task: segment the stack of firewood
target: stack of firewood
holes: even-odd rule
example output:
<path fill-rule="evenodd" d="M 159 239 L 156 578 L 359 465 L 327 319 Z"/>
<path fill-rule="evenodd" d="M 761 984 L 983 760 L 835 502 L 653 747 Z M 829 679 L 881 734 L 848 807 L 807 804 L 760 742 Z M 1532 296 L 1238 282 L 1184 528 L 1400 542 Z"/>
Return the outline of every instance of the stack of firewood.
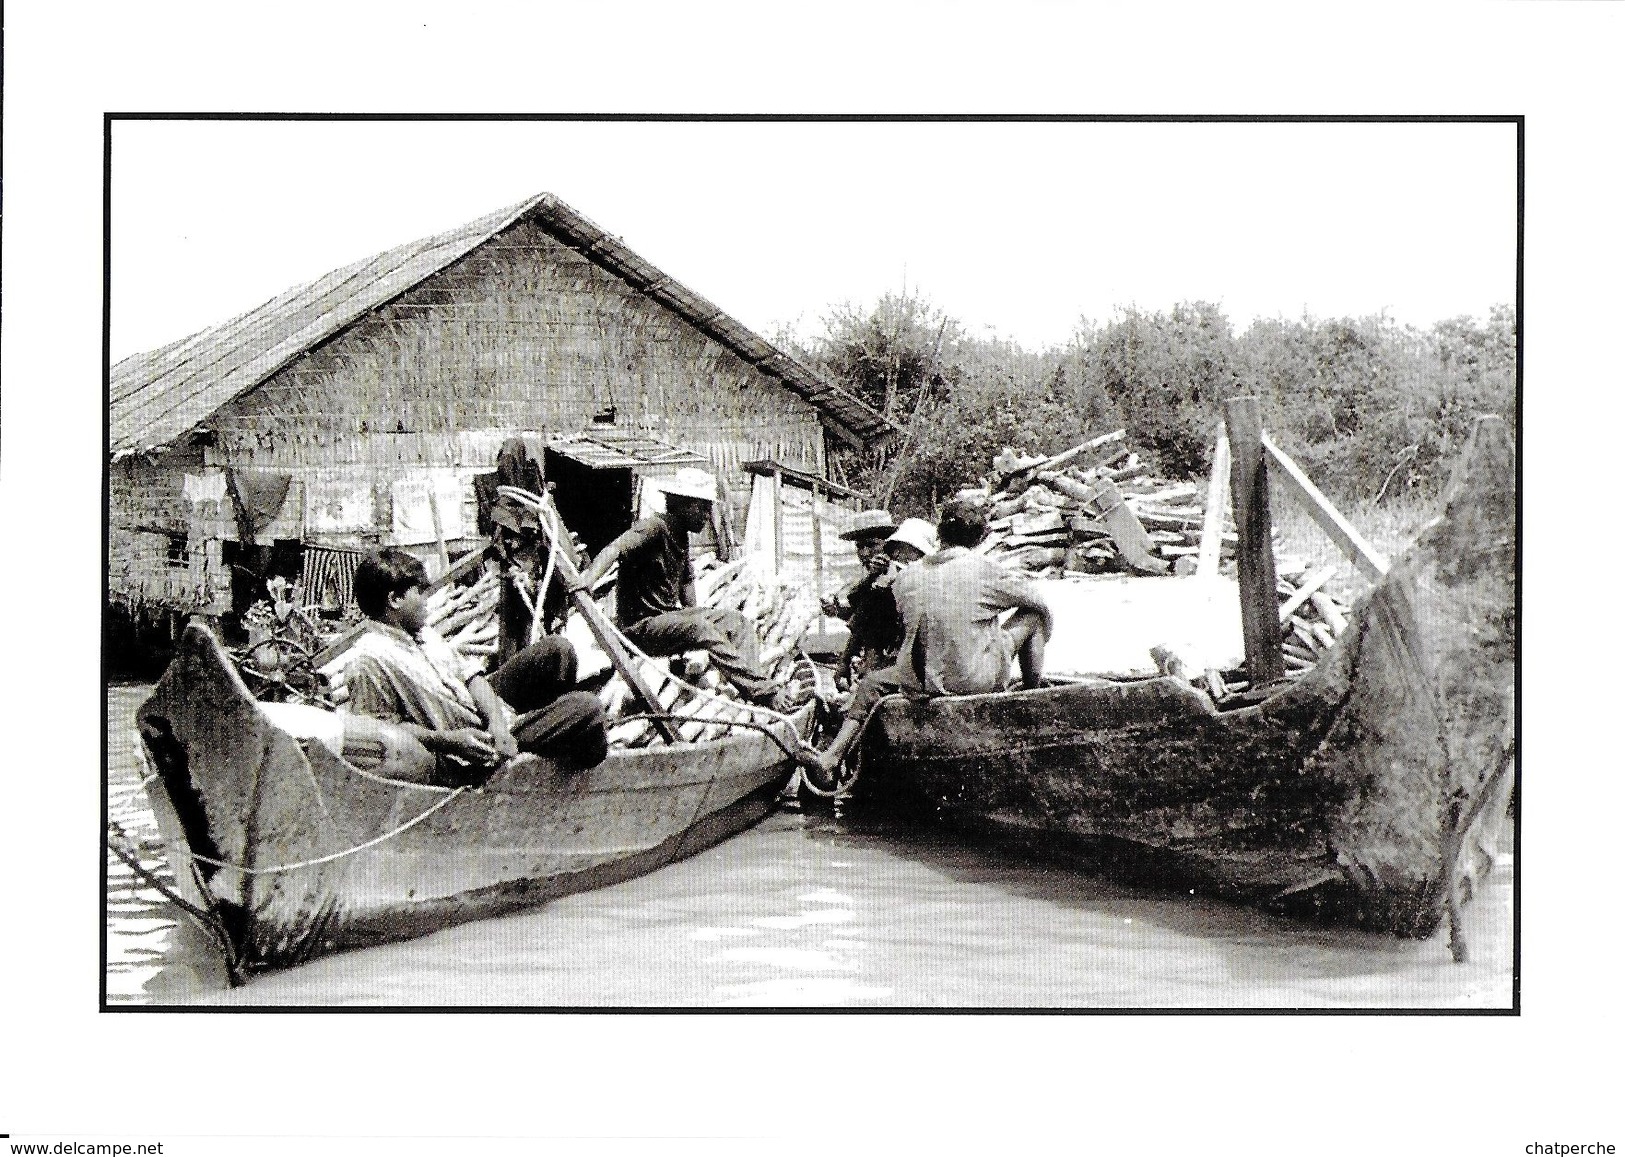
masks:
<path fill-rule="evenodd" d="M 1195 574 L 1205 519 L 1206 487 L 1154 477 L 1124 441 L 1121 429 L 1049 458 L 1030 457 L 1008 448 L 995 457 L 986 483 L 959 493 L 988 503 L 989 535 L 978 548 L 992 558 L 1043 578 L 1106 573 Z M 1346 626 L 1349 607 L 1326 588 L 1338 569 L 1335 565 L 1318 569 L 1283 554 L 1277 538 L 1276 561 L 1285 664 L 1289 678 L 1311 669 Z M 1249 689 L 1241 671 L 1195 673 L 1192 680 L 1221 698 Z M 1228 510 L 1219 522 L 1218 558 L 1220 573 L 1234 575 L 1237 536 Z M 1112 512 L 1120 507 L 1132 515 L 1132 521 Z"/>
<path fill-rule="evenodd" d="M 1125 431 L 1118 430 L 1050 458 L 1029 457 L 1007 448 L 994 458 L 991 476 L 983 486 L 961 491 L 961 495 L 981 498 L 988 504 L 989 534 L 979 549 L 995 559 L 1048 578 L 1071 573 L 1188 573 L 1193 571 L 1201 540 L 1204 500 L 1197 485 L 1152 477 L 1138 455 L 1122 443 Z M 1220 559 L 1233 568 L 1236 533 L 1227 519 L 1220 534 Z M 1114 525 L 1111 515 L 1120 506 L 1135 516 L 1125 535 L 1120 515 Z"/>
<path fill-rule="evenodd" d="M 792 701 L 799 704 L 811 697 L 818 676 L 810 663 L 797 657 L 798 648 L 817 617 L 818 607 L 805 587 L 755 575 L 742 560 L 724 565 L 707 555 L 696 562 L 696 600 L 699 605 L 737 611 L 752 624 L 761 643 L 758 663 L 773 681 L 790 688 Z M 738 730 L 737 723 L 769 724 L 773 716 L 743 701 L 737 690 L 711 662 L 708 652 L 694 651 L 670 660 L 639 660 L 639 674 L 645 685 L 653 689 L 663 711 L 679 718 L 676 729 L 680 738 L 691 743 L 718 738 Z M 634 718 L 618 724 L 613 721 L 620 715 L 642 715 L 643 709 L 624 679 L 617 673 L 599 694 L 612 725 L 609 735 L 612 744 L 636 747 L 656 741 L 657 732 L 650 720 Z"/>

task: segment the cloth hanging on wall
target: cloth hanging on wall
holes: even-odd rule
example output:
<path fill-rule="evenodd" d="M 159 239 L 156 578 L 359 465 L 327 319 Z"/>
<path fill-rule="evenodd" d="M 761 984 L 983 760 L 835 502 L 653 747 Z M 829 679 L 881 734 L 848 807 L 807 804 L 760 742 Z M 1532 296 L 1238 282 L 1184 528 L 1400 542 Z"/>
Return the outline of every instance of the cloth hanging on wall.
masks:
<path fill-rule="evenodd" d="M 229 471 L 230 489 L 242 539 L 246 542 L 255 542 L 258 534 L 276 519 L 285 501 L 292 478 L 291 473 L 283 471 L 247 471 L 234 469 Z"/>
<path fill-rule="evenodd" d="M 223 473 L 211 472 L 201 475 L 185 474 L 183 478 L 182 491 L 183 496 L 189 503 L 216 502 L 224 500 L 227 490 L 227 480 Z"/>
<path fill-rule="evenodd" d="M 353 580 L 357 565 L 363 556 L 361 552 L 342 549 L 306 546 L 304 552 L 301 579 L 305 603 L 318 605 L 325 610 L 343 611 L 353 603 Z"/>
<path fill-rule="evenodd" d="M 391 487 L 392 515 L 392 533 L 396 545 L 416 545 L 436 542 L 436 514 L 438 514 L 440 537 L 449 542 L 464 537 L 461 484 L 454 473 L 424 473 L 396 480 Z"/>

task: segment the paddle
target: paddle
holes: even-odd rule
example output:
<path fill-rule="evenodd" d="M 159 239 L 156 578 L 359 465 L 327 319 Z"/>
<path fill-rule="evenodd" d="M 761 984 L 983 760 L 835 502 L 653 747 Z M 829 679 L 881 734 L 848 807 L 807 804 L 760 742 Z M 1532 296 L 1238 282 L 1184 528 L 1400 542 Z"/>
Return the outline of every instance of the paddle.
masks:
<path fill-rule="evenodd" d="M 569 590 L 572 602 L 584 620 L 663 738 L 670 742 L 679 742 L 679 738 L 653 691 L 647 686 L 620 642 L 617 632 L 604 615 L 589 591 L 581 587 L 581 575 L 569 554 L 555 539 L 556 525 L 550 501 L 520 488 L 499 485 L 498 493 L 535 511 L 543 533 L 547 536 L 557 571 Z"/>

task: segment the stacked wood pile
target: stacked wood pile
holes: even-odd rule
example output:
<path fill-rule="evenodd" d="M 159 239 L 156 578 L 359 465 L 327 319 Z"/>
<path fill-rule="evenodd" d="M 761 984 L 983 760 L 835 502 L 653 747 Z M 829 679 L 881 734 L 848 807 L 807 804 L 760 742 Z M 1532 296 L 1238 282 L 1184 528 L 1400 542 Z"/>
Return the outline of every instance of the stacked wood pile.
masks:
<path fill-rule="evenodd" d="M 819 611 L 810 593 L 801 587 L 758 577 L 741 563 L 720 564 L 710 555 L 696 562 L 696 599 L 700 605 L 740 611 L 755 627 L 761 643 L 760 663 L 774 681 L 791 688 L 793 701 L 800 704 L 811 697 L 816 676 L 809 662 L 796 660 L 798 649 Z M 696 742 L 723 737 L 740 729 L 731 725 L 739 721 L 768 725 L 774 716 L 743 701 L 734 687 L 711 663 L 708 652 L 696 651 L 668 659 L 633 658 L 642 681 L 654 691 L 662 710 L 676 717 L 675 729 L 683 741 Z M 488 571 L 466 584 L 449 583 L 434 590 L 429 597 L 428 621 L 461 655 L 486 662 L 497 650 L 500 578 Z M 644 709 L 620 674 L 613 674 L 598 692 L 609 720 L 611 745 L 633 747 L 658 742 L 658 733 L 649 718 L 633 718 L 617 723 L 618 717 L 644 715 Z M 347 701 L 344 654 L 322 667 L 336 705 Z"/>
<path fill-rule="evenodd" d="M 760 643 L 759 664 L 774 682 L 790 687 L 793 702 L 802 703 L 812 696 L 817 676 L 810 662 L 798 658 L 797 651 L 819 612 L 815 601 L 806 587 L 756 575 L 742 560 L 724 564 L 706 555 L 696 562 L 695 594 L 698 605 L 740 612 L 755 628 Z M 767 725 L 774 716 L 743 701 L 731 683 L 712 665 L 707 651 L 694 651 L 670 660 L 637 659 L 642 680 L 655 691 L 663 709 L 680 718 L 676 730 L 683 741 L 696 742 L 719 738 L 738 730 L 733 724 L 741 722 Z M 623 678 L 616 674 L 599 694 L 611 723 L 609 737 L 612 745 L 636 747 L 659 741 L 651 721 L 642 718 L 615 723 L 617 716 L 641 714 L 641 708 Z"/>
<path fill-rule="evenodd" d="M 1300 560 L 1290 559 L 1277 554 L 1277 589 L 1282 636 L 1282 648 L 1286 678 L 1294 679 L 1311 670 L 1347 627 L 1350 605 L 1324 588 L 1340 567 L 1335 563 L 1314 569 Z M 1225 671 L 1210 671 L 1191 676 L 1193 682 L 1219 701 L 1251 690 L 1244 668 Z"/>
<path fill-rule="evenodd" d="M 996 559 L 1046 578 L 1068 574 L 1193 572 L 1200 543 L 1204 514 L 1202 493 L 1195 484 L 1155 478 L 1137 454 L 1123 443 L 1124 431 L 1120 429 L 1050 458 L 1028 457 L 1008 447 L 993 459 L 991 476 L 983 486 L 960 491 L 961 496 L 981 498 L 988 503 L 989 535 L 978 549 Z M 1125 506 L 1139 525 L 1126 536 L 1109 524 L 1112 510 Z M 1233 568 L 1236 534 L 1227 520 L 1221 534 L 1221 558 Z"/>
<path fill-rule="evenodd" d="M 991 475 L 982 486 L 962 490 L 959 495 L 987 502 L 990 533 L 977 550 L 1040 579 L 1106 573 L 1190 575 L 1196 573 L 1211 488 L 1153 476 L 1117 430 L 1049 458 L 1030 457 L 1008 447 L 993 458 Z M 1289 679 L 1311 669 L 1346 626 L 1349 607 L 1325 588 L 1338 569 L 1336 564 L 1313 570 L 1308 563 L 1283 556 L 1277 539 L 1276 562 L 1285 665 Z M 1250 689 L 1241 671 L 1210 671 L 1192 675 L 1193 681 L 1220 700 Z M 1218 572 L 1234 575 L 1237 534 L 1228 508 L 1214 526 L 1218 527 Z M 1112 513 L 1121 506 L 1132 518 Z"/>

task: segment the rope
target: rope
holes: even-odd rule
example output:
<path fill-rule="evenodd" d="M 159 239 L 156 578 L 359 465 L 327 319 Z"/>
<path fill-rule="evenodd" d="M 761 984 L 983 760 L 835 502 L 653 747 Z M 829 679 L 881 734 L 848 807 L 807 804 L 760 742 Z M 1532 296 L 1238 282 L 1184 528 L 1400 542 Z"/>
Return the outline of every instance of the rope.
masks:
<path fill-rule="evenodd" d="M 769 716 L 786 726 L 792 734 L 800 735 L 793 719 L 771 708 L 719 695 L 684 681 L 669 671 L 655 665 L 659 678 L 688 690 L 696 696 L 725 706 L 732 710 L 744 706 L 752 712 Z M 550 566 L 560 532 L 550 500 L 519 488 L 502 486 L 497 488 L 500 494 L 530 507 L 547 519 L 550 544 Z M 653 658 L 632 643 L 614 623 L 608 623 L 609 628 L 624 649 L 647 663 L 653 664 Z M 644 713 L 635 718 L 663 718 L 663 713 Z M 620 716 L 621 722 L 635 717 Z"/>
<path fill-rule="evenodd" d="M 801 784 L 812 794 L 821 798 L 837 798 L 847 795 L 858 781 L 862 771 L 862 744 L 855 741 L 856 752 L 849 763 L 851 775 L 843 781 L 837 781 L 834 787 L 827 791 L 817 785 L 804 773 L 800 776 Z M 857 733 L 859 740 L 867 730 L 870 723 L 884 701 L 888 696 L 884 696 L 871 707 Z"/>
<path fill-rule="evenodd" d="M 388 832 L 349 849 L 302 861 L 269 867 L 258 867 L 252 868 L 202 855 L 194 851 L 187 852 L 195 860 L 220 868 L 229 869 L 248 875 L 273 875 L 336 861 L 387 841 L 417 825 L 467 791 L 466 786 L 449 790 L 449 794 L 418 815 Z"/>
<path fill-rule="evenodd" d="M 694 722 L 703 722 L 709 725 L 718 725 L 728 728 L 741 728 L 757 731 L 769 737 L 788 758 L 795 759 L 800 745 L 794 748 L 788 745 L 770 726 L 746 720 L 707 719 L 701 716 L 682 716 L 667 712 L 652 713 L 641 712 L 616 717 L 617 724 L 636 721 L 662 719 L 679 725 Z"/>
<path fill-rule="evenodd" d="M 135 849 L 135 843 L 116 821 L 109 821 L 107 849 L 145 883 L 174 905 L 214 942 L 221 953 L 232 985 L 242 983 L 242 973 L 236 950 L 220 919 L 214 912 L 200 908 L 186 899 L 141 863 L 137 854 L 119 846 L 120 842 Z"/>

